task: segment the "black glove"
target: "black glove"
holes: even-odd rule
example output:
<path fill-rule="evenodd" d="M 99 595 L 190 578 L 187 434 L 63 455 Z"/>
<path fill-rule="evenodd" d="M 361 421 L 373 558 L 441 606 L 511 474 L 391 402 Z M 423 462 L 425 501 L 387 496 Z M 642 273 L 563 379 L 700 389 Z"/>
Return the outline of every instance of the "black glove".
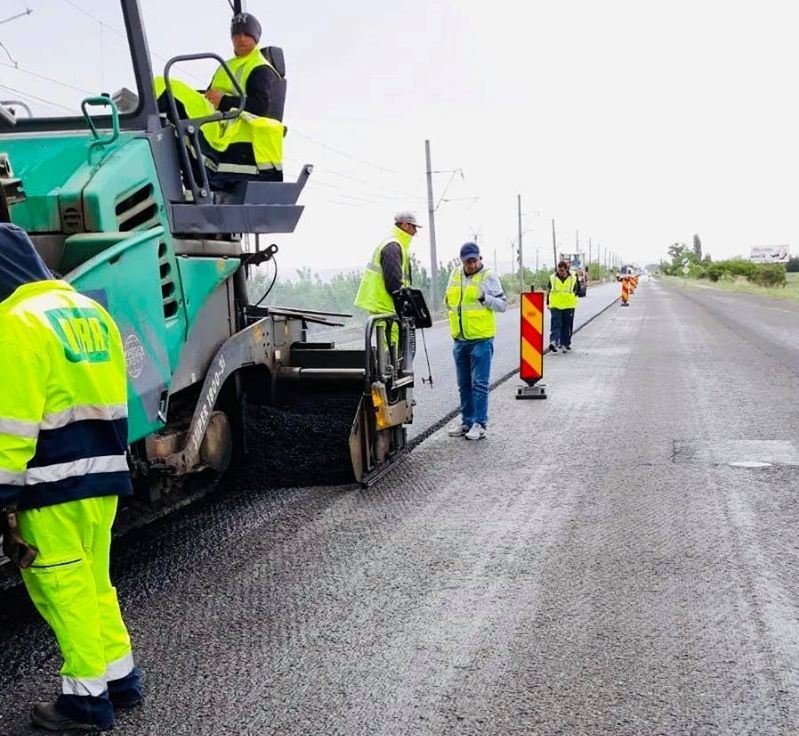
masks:
<path fill-rule="evenodd" d="M 32 545 L 27 544 L 19 534 L 16 512 L 7 512 L 0 515 L 0 531 L 3 541 L 2 549 L 4 554 L 20 569 L 25 569 L 31 566 L 38 553 L 38 549 Z"/>

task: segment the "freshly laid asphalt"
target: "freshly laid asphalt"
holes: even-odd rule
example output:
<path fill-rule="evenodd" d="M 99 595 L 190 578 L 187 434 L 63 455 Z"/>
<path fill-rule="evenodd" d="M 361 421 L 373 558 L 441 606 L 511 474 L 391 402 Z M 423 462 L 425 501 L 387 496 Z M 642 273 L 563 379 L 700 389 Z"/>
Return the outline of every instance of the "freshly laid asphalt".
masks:
<path fill-rule="evenodd" d="M 516 401 L 513 378 L 492 391 L 489 438 L 475 443 L 434 432 L 371 490 L 326 487 L 263 490 L 256 472 L 236 471 L 216 494 L 118 540 L 114 552 L 114 575 L 148 690 L 144 707 L 118 715 L 119 734 L 554 735 L 796 734 L 799 729 L 799 439 L 799 363 L 791 359 L 799 336 L 796 319 L 775 327 L 768 313 L 716 304 L 717 297 L 652 283 L 643 282 L 628 309 L 613 305 L 576 335 L 572 354 L 546 356 L 546 401 Z M 27 704 L 57 692 L 59 658 L 52 638 L 18 588 L 0 596 L 0 734 L 28 734 Z"/>

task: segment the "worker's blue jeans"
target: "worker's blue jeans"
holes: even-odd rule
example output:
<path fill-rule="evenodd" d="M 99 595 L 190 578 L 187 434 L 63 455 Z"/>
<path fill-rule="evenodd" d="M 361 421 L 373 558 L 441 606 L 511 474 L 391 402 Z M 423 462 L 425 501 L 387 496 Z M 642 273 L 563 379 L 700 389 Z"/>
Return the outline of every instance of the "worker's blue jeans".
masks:
<path fill-rule="evenodd" d="M 453 350 L 460 396 L 460 408 L 463 426 L 471 427 L 475 422 L 486 428 L 488 415 L 488 397 L 491 363 L 493 352 L 493 338 L 478 340 L 455 340 Z"/>
<path fill-rule="evenodd" d="M 575 309 L 558 309 L 552 308 L 550 311 L 550 318 L 551 322 L 550 329 L 550 343 L 564 347 L 570 346 L 574 319 Z"/>

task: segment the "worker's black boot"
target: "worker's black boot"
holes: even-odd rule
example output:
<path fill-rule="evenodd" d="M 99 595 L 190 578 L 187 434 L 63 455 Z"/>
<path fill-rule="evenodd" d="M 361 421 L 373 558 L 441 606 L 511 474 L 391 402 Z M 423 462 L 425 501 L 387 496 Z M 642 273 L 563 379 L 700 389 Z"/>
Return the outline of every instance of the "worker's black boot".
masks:
<path fill-rule="evenodd" d="M 61 695 L 56 702 L 40 702 L 33 705 L 31 712 L 31 720 L 33 725 L 50 731 L 104 731 L 113 728 L 114 723 L 113 710 L 108 697 L 82 697 L 71 695 Z"/>

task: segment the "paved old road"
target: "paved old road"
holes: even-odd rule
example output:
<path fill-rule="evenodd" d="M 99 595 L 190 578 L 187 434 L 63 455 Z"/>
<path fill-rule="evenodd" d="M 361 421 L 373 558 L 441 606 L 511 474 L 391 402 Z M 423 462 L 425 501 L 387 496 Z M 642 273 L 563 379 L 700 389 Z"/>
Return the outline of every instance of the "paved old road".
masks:
<path fill-rule="evenodd" d="M 551 358 L 546 365 L 551 398 L 544 402 L 515 402 L 511 383 L 494 390 L 491 437 L 475 444 L 436 432 L 373 490 L 311 489 L 260 491 L 257 473 L 239 475 L 236 486 L 121 540 L 116 549 L 116 577 L 150 692 L 146 707 L 119 717 L 118 734 L 328 734 L 367 735 L 512 734 L 668 735 L 796 734 L 799 721 L 799 549 L 797 363 L 784 359 L 797 337 L 797 321 L 750 335 L 708 297 L 696 297 L 653 283 L 643 284 L 629 309 L 613 307 L 582 330 L 575 353 Z M 0 602 L 0 733 L 28 734 L 23 704 L 56 690 L 58 661 L 48 634 L 16 590 Z"/>
<path fill-rule="evenodd" d="M 417 380 L 414 394 L 418 404 L 414 409 L 414 422 L 409 428 L 409 437 L 413 439 L 426 433 L 440 422 L 442 418 L 457 410 L 459 402 L 452 352 L 452 340 L 448 322 L 441 321 L 425 332 L 431 370 L 434 379 L 432 388 L 420 380 L 428 375 L 421 336 L 418 340 L 415 368 Z M 510 308 L 507 312 L 497 315 L 497 334 L 495 341 L 491 380 L 496 381 L 519 369 L 519 308 Z M 620 287 L 615 281 L 590 287 L 587 298 L 581 299 L 575 314 L 575 326 L 577 330 L 599 314 L 619 297 Z M 545 345 L 548 344 L 549 316 L 548 311 L 545 315 Z M 355 341 L 341 344 L 342 347 L 357 347 L 362 343 Z M 579 343 L 580 337 L 576 336 L 575 344 Z"/>

